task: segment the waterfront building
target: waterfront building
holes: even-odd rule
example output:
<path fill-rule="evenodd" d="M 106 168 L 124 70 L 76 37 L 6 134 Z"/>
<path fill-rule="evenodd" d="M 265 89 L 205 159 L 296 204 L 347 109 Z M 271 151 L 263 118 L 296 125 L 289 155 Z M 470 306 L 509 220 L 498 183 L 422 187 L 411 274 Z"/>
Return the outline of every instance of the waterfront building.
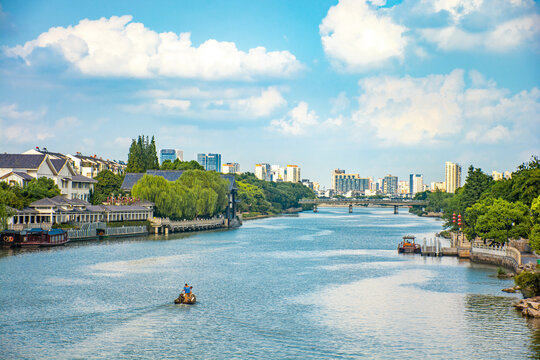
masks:
<path fill-rule="evenodd" d="M 205 170 L 209 171 L 213 171 L 220 172 L 221 170 L 221 154 L 213 153 L 204 154 L 200 152 L 197 156 L 197 161 Z"/>
<path fill-rule="evenodd" d="M 160 164 L 162 164 L 166 160 L 173 162 L 177 159 L 180 161 L 184 161 L 183 158 L 183 150 L 177 149 L 161 149 L 160 152 Z"/>
<path fill-rule="evenodd" d="M 46 198 L 35 201 L 26 208 L 16 212 L 9 222 L 11 229 L 20 230 L 36 227 L 50 228 L 53 224 L 62 224 L 66 223 L 75 224 L 95 222 L 140 221 L 147 220 L 153 218 L 153 212 L 154 204 L 146 201 L 139 201 L 129 205 L 92 205 L 86 201 L 77 198 L 69 199 L 62 196 L 58 196 L 51 198 Z"/>
<path fill-rule="evenodd" d="M 358 174 L 346 174 L 345 170 L 339 169 L 335 169 L 332 174 L 332 188 L 338 193 L 346 193 L 350 191 L 359 191 L 363 193 L 370 188 L 370 178 L 363 178 Z"/>
<path fill-rule="evenodd" d="M 285 182 L 293 182 L 295 183 L 300 182 L 300 168 L 296 165 L 287 165 L 286 170 L 286 175 L 285 173 L 286 178 Z"/>
<path fill-rule="evenodd" d="M 397 194 L 398 190 L 398 178 L 397 176 L 393 176 L 389 174 L 383 178 L 383 182 L 382 185 L 383 189 L 382 190 L 384 194 L 388 194 L 393 195 Z"/>
<path fill-rule="evenodd" d="M 240 173 L 240 167 L 239 163 L 227 163 L 222 166 L 222 173 L 225 174 L 235 174 Z"/>
<path fill-rule="evenodd" d="M 62 158 L 58 156 L 40 153 L 36 154 L 0 154 L 0 181 L 4 181 L 11 185 L 17 184 L 22 187 L 26 186 L 31 180 L 45 177 L 53 180 L 60 190 L 62 196 L 68 199 L 77 199 L 88 200 L 90 195 L 90 191 L 93 191 L 94 185 L 97 181 L 93 179 L 77 174 L 66 157 Z"/>
<path fill-rule="evenodd" d="M 416 194 L 416 193 L 424 191 L 423 179 L 423 175 L 421 174 L 410 174 L 409 177 L 409 193 L 412 195 Z"/>
<path fill-rule="evenodd" d="M 451 193 L 455 193 L 456 189 L 461 188 L 461 166 L 458 164 L 450 162 L 445 162 L 445 180 L 446 192 Z"/>

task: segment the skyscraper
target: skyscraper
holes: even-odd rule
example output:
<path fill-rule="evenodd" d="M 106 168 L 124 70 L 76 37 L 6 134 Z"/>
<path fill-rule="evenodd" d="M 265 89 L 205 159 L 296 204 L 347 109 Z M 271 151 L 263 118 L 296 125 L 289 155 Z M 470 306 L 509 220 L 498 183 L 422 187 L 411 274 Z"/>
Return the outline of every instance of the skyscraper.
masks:
<path fill-rule="evenodd" d="M 225 174 L 232 174 L 239 173 L 240 171 L 240 165 L 237 163 L 227 163 L 222 166 L 222 173 Z"/>
<path fill-rule="evenodd" d="M 200 165 L 204 167 L 205 170 L 209 171 L 213 171 L 220 172 L 221 170 L 221 154 L 213 154 L 211 153 L 207 154 L 199 153 L 197 156 L 197 161 Z"/>
<path fill-rule="evenodd" d="M 270 181 L 270 164 L 264 163 L 260 163 L 262 164 L 256 164 L 255 167 L 255 176 L 260 180 Z"/>
<path fill-rule="evenodd" d="M 286 172 L 286 180 L 284 181 L 291 182 L 300 182 L 300 168 L 296 165 L 287 165 Z"/>
<path fill-rule="evenodd" d="M 421 174 L 410 174 L 409 189 L 409 193 L 413 195 L 419 192 L 423 192 L 423 175 Z"/>
<path fill-rule="evenodd" d="M 456 189 L 461 186 L 461 166 L 458 164 L 450 162 L 445 162 L 445 182 L 446 192 L 451 193 L 455 193 Z"/>

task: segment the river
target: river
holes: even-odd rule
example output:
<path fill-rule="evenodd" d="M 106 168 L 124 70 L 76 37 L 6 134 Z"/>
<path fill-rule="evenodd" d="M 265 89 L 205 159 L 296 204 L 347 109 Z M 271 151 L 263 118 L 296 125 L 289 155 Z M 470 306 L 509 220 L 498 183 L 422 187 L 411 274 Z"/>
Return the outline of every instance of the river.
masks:
<path fill-rule="evenodd" d="M 41 250 L 1 250 L 0 259 L 0 359 L 70 358 L 125 359 L 150 358 L 240 359 L 259 358 L 318 359 L 323 358 L 428 359 L 507 359 L 540 358 L 540 333 L 538 324 L 523 317 L 510 306 L 519 296 L 500 292 L 514 282 L 495 278 L 497 268 L 452 258 L 427 258 L 397 254 L 396 247 L 403 235 L 413 234 L 420 238 L 433 236 L 440 228 L 440 221 L 382 208 L 355 208 L 352 215 L 344 208 L 321 208 L 319 212 L 248 221 L 236 230 L 161 236 L 69 244 L 65 247 Z M 193 306 L 172 304 L 186 281 L 191 284 L 199 301 Z"/>

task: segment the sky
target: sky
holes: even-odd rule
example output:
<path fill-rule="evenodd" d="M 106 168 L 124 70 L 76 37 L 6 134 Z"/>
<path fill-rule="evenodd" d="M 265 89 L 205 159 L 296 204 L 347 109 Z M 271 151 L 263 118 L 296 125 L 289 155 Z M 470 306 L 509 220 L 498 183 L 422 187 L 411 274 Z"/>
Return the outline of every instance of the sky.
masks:
<path fill-rule="evenodd" d="M 376 178 L 391 174 L 407 181 L 410 173 L 424 174 L 424 182 L 444 181 L 444 162 L 450 161 L 462 164 L 464 175 L 469 164 L 490 172 L 511 170 L 540 152 L 540 8 L 538 2 L 527 0 L 294 0 L 252 0 L 126 1 L 0 0 L 0 152 L 17 153 L 39 146 L 55 152 L 93 154 L 109 159 L 126 160 L 131 140 L 139 135 L 155 136 L 157 147 L 183 149 L 185 161 L 196 159 L 196 153 L 222 153 L 222 162 L 239 162 L 242 171 L 253 171 L 256 163 L 300 165 L 302 178 L 308 178 L 329 188 L 333 168 Z"/>

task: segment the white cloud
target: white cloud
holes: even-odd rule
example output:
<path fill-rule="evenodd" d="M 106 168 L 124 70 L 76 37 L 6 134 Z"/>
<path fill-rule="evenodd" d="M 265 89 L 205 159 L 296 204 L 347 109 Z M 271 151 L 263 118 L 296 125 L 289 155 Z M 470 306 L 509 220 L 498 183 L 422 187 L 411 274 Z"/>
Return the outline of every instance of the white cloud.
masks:
<path fill-rule="evenodd" d="M 336 98 L 330 99 L 330 102 L 332 106 L 331 112 L 335 114 L 335 113 L 339 113 L 344 111 L 349 108 L 350 102 L 346 94 L 347 93 L 343 91 L 339 93 L 339 94 Z"/>
<path fill-rule="evenodd" d="M 280 92 L 275 87 L 271 87 L 262 91 L 261 96 L 254 96 L 244 99 L 231 100 L 230 105 L 231 110 L 237 111 L 245 114 L 249 116 L 262 117 L 270 115 L 277 109 L 287 104 L 286 100 L 282 96 Z"/>
<path fill-rule="evenodd" d="M 23 58 L 29 65 L 32 52 L 38 48 L 50 48 L 60 51 L 68 62 L 74 65 L 83 74 L 94 76 L 111 76 L 143 78 L 161 76 L 204 79 L 208 80 L 231 79 L 249 80 L 254 78 L 271 76 L 287 77 L 299 70 L 302 64 L 288 51 L 268 51 L 263 47 L 252 48 L 246 52 L 239 50 L 233 42 L 220 42 L 213 39 L 206 40 L 198 47 L 193 46 L 189 33 L 176 34 L 171 32 L 158 33 L 145 27 L 142 23 L 131 22 L 132 16 L 126 15 L 120 17 L 114 16 L 97 20 L 84 19 L 74 26 L 52 28 L 35 39 L 6 50 L 8 56 Z"/>
<path fill-rule="evenodd" d="M 364 92 L 359 98 L 359 108 L 352 116 L 354 123 L 364 131 L 371 129 L 378 140 L 387 145 L 410 145 L 435 143 L 443 140 L 457 142 L 462 140 L 495 143 L 527 139 L 540 142 L 540 91 L 536 88 L 510 96 L 508 89 L 498 88 L 494 82 L 485 80 L 481 74 L 475 71 L 470 74 L 473 86 L 467 87 L 464 78 L 464 71 L 458 69 L 447 75 L 431 75 L 421 78 L 374 77 L 363 79 L 359 83 Z"/>
<path fill-rule="evenodd" d="M 372 7 L 364 0 L 340 0 L 338 4 L 330 8 L 327 15 L 319 26 L 322 44 L 327 55 L 339 64 L 344 64 L 347 70 L 363 70 L 381 66 L 388 60 L 394 58 L 403 59 L 407 40 L 404 35 L 406 27 L 396 24 L 392 18 L 385 13 L 385 9 L 377 9 Z M 372 3 L 376 5 L 383 2 L 377 1 Z"/>
<path fill-rule="evenodd" d="M 422 29 L 418 31 L 425 40 L 435 43 L 438 48 L 446 51 L 457 50 L 462 50 L 483 49 L 495 52 L 504 52 L 525 44 L 533 45 L 538 42 L 538 36 L 540 33 L 540 16 L 536 14 L 532 14 L 504 22 L 489 30 L 480 32 L 473 33 L 462 29 L 456 26 L 451 26 L 443 28 Z"/>
<path fill-rule="evenodd" d="M 474 11 L 478 10 L 483 4 L 483 0 L 424 0 L 423 2 L 424 6 L 432 6 L 434 12 L 447 11 L 455 21 L 459 20 L 462 17 L 469 14 Z"/>
<path fill-rule="evenodd" d="M 314 129 L 318 124 L 318 117 L 313 110 L 309 111 L 307 102 L 300 102 L 296 107 L 289 111 L 287 115 L 280 119 L 273 120 L 270 127 L 287 135 L 295 135 L 295 136 L 304 134 L 309 131 Z"/>
<path fill-rule="evenodd" d="M 169 109 L 177 109 L 183 111 L 187 110 L 190 106 L 191 102 L 189 100 L 171 99 L 158 99 L 157 102 L 158 105 L 161 105 Z"/>

